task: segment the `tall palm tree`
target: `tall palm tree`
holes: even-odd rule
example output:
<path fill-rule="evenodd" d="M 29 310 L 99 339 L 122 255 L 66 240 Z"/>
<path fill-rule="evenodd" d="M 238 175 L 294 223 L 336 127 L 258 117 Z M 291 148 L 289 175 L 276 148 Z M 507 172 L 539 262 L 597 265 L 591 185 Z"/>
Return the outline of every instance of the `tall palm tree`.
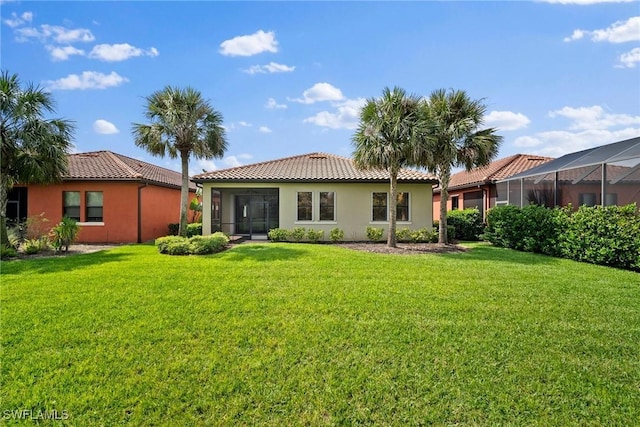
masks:
<path fill-rule="evenodd" d="M 189 156 L 199 159 L 221 158 L 228 147 L 221 113 L 215 110 L 208 101 L 203 98 L 200 92 L 190 87 L 182 88 L 168 86 L 163 89 L 154 93 L 146 98 L 145 117 L 152 123 L 148 124 L 133 123 L 132 130 L 136 145 L 145 149 L 153 155 L 163 157 L 167 154 L 172 158 L 180 157 L 182 176 L 179 233 L 186 236 L 189 187 Z"/>
<path fill-rule="evenodd" d="M 44 116 L 55 111 L 55 103 L 51 94 L 29 82 L 23 89 L 17 74 L 11 74 L 7 71 L 2 71 L 0 77 L 0 124 L 1 144 L 0 177 L 0 243 L 7 244 L 6 215 L 8 192 L 16 183 L 27 184 L 45 184 L 60 181 L 67 171 L 67 158 L 72 146 L 71 142 L 75 128 L 72 122 L 62 119 L 48 119 Z"/>
<path fill-rule="evenodd" d="M 447 212 L 448 188 L 452 167 L 463 167 L 468 171 L 475 167 L 485 166 L 491 162 L 497 154 L 502 137 L 495 134 L 496 129 L 492 128 L 481 129 L 486 109 L 482 99 L 478 100 L 473 100 L 469 98 L 465 91 L 440 89 L 432 92 L 423 108 L 423 119 L 426 125 L 422 128 L 426 130 L 422 138 L 419 153 L 418 166 L 424 167 L 436 176 L 439 181 L 441 196 L 439 222 L 439 243 L 444 245 L 447 241 Z"/>
<path fill-rule="evenodd" d="M 419 132 L 420 120 L 420 97 L 413 95 L 407 95 L 403 89 L 396 87 L 392 90 L 387 87 L 383 91 L 381 98 L 377 99 L 373 98 L 367 100 L 365 106 L 361 109 L 359 126 L 352 138 L 355 149 L 353 154 L 356 167 L 363 169 L 371 169 L 384 170 L 389 173 L 390 181 L 388 246 L 396 247 L 396 234 L 397 178 L 401 168 L 412 165 L 412 160 L 414 143 Z"/>

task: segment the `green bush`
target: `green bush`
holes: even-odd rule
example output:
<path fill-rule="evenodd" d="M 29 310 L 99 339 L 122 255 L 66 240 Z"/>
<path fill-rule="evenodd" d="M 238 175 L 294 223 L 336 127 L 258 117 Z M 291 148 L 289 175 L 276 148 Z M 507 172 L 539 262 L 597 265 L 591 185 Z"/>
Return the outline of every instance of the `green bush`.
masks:
<path fill-rule="evenodd" d="M 289 238 L 296 242 L 299 242 L 304 239 L 306 233 L 306 229 L 303 227 L 295 227 L 289 234 Z"/>
<path fill-rule="evenodd" d="M 521 209 L 513 226 L 515 230 L 514 237 L 516 240 L 512 245 L 515 249 L 529 252 L 540 253 L 552 256 L 561 256 L 560 237 L 567 225 L 567 215 L 563 210 L 557 209 L 551 209 L 538 205 L 528 205 Z"/>
<path fill-rule="evenodd" d="M 495 246 L 510 248 L 514 248 L 520 232 L 513 226 L 517 223 L 520 212 L 520 208 L 513 205 L 504 205 L 502 206 L 497 206 L 488 210 L 487 215 L 487 225 L 484 233 L 483 238 L 491 243 Z"/>
<path fill-rule="evenodd" d="M 477 208 L 471 208 L 473 209 L 456 210 L 448 212 L 447 217 L 447 226 L 453 226 L 455 230 L 455 238 L 460 240 L 477 241 L 484 230 L 484 226 L 481 214 Z"/>
<path fill-rule="evenodd" d="M 336 227 L 330 230 L 330 237 L 331 241 L 335 243 L 344 239 L 344 231 L 337 227 Z"/>
<path fill-rule="evenodd" d="M 447 224 L 447 243 L 451 243 L 455 238 L 456 240 L 456 231 L 455 227 L 449 224 Z M 433 228 L 435 232 L 437 237 L 435 242 L 433 243 L 437 243 L 439 239 L 439 222 L 440 221 L 436 220 L 433 223 Z"/>
<path fill-rule="evenodd" d="M 411 241 L 415 243 L 438 243 L 438 233 L 435 231 L 430 231 L 426 228 L 420 228 L 422 229 L 415 230 L 411 232 Z"/>
<path fill-rule="evenodd" d="M 413 241 L 412 236 L 412 232 L 408 227 L 404 227 L 401 229 L 397 229 L 396 232 L 396 240 L 399 242 L 408 242 Z"/>
<path fill-rule="evenodd" d="M 194 236 L 190 238 L 178 236 L 167 236 L 161 237 L 155 240 L 155 245 L 157 246 L 160 253 L 172 255 L 198 255 L 209 254 L 219 252 L 225 248 L 229 242 L 229 238 L 220 231 L 208 236 Z"/>
<path fill-rule="evenodd" d="M 368 226 L 366 230 L 366 234 L 368 239 L 373 242 L 376 242 L 381 240 L 385 231 L 381 228 L 379 228 Z"/>
<path fill-rule="evenodd" d="M 591 207 L 581 206 L 577 211 L 570 214 L 567 227 L 563 235 L 561 243 L 563 255 L 574 260 L 640 271 L 640 212 L 635 204 L 625 206 Z"/>
<path fill-rule="evenodd" d="M 187 237 L 200 236 L 202 235 L 202 223 L 192 223 L 187 225 L 187 229 L 186 233 Z"/>
<path fill-rule="evenodd" d="M 5 259 L 13 257 L 16 257 L 18 254 L 15 248 L 10 246 L 0 245 L 0 259 Z"/>
<path fill-rule="evenodd" d="M 271 240 L 275 242 L 286 241 L 289 237 L 289 231 L 285 229 L 280 228 L 277 228 L 269 230 L 268 234 L 268 238 Z"/>
<path fill-rule="evenodd" d="M 177 223 L 172 223 L 168 224 L 168 234 L 173 236 L 177 236 L 179 233 L 179 224 Z"/>
<path fill-rule="evenodd" d="M 69 247 L 75 240 L 79 232 L 79 226 L 75 220 L 65 216 L 60 223 L 53 227 L 51 231 L 52 237 L 52 246 L 57 251 L 63 250 L 67 252 Z"/>
<path fill-rule="evenodd" d="M 49 248 L 49 241 L 45 238 L 39 238 L 35 239 L 27 239 L 23 244 L 23 251 L 27 254 L 35 254 L 40 252 Z"/>
<path fill-rule="evenodd" d="M 307 231 L 307 236 L 308 240 L 314 243 L 316 243 L 324 238 L 324 230 L 316 230 L 310 229 L 308 230 Z"/>

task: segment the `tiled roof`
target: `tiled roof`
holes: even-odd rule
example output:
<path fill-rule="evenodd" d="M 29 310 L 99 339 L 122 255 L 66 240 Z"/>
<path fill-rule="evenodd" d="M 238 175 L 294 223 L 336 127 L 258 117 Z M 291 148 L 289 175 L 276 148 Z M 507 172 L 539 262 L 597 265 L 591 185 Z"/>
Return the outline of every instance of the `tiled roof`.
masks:
<path fill-rule="evenodd" d="M 352 159 L 327 153 L 310 153 L 280 159 L 209 172 L 194 176 L 192 180 L 196 182 L 224 181 L 231 182 L 288 182 L 295 181 L 306 182 L 315 181 L 338 182 L 380 182 L 389 180 L 389 175 L 386 171 L 372 170 L 358 170 Z M 418 182 L 433 183 L 437 182 L 432 175 L 413 170 L 401 169 L 398 178 L 398 182 Z"/>
<path fill-rule="evenodd" d="M 484 167 L 475 168 L 470 171 L 462 171 L 452 175 L 449 185 L 449 189 L 455 189 L 468 187 L 483 184 L 493 183 L 498 180 L 507 178 L 516 174 L 538 166 L 553 159 L 553 158 L 534 155 L 522 154 L 517 154 L 497 160 Z"/>
<path fill-rule="evenodd" d="M 181 173 L 154 165 L 146 162 L 108 151 L 91 152 L 72 154 L 68 156 L 68 172 L 64 179 L 69 180 L 114 181 L 145 181 L 162 185 L 181 187 Z M 190 187 L 195 188 L 194 184 L 190 182 Z"/>

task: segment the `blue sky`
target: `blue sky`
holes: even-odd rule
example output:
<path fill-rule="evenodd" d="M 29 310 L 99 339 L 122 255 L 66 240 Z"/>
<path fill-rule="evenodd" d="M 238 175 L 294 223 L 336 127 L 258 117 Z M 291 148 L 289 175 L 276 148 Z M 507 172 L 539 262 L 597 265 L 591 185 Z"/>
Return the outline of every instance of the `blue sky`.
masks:
<path fill-rule="evenodd" d="M 223 115 L 229 146 L 224 158 L 205 161 L 191 160 L 191 173 L 195 173 L 317 151 L 350 156 L 359 109 L 365 99 L 380 96 L 384 87 L 400 86 L 410 93 L 427 96 L 437 88 L 463 89 L 473 98 L 483 98 L 487 106 L 486 125 L 497 127 L 504 138 L 499 157 L 520 153 L 559 155 L 640 135 L 640 3 L 636 1 L 564 0 L 529 2 L 197 2 L 42 2 L 1 0 L 1 69 L 18 74 L 24 83 L 33 82 L 52 92 L 57 103 L 57 115 L 76 122 L 75 152 L 109 150 L 177 170 L 180 161 L 153 157 L 133 144 L 131 122 L 144 122 L 144 97 L 168 85 L 194 87 Z"/>

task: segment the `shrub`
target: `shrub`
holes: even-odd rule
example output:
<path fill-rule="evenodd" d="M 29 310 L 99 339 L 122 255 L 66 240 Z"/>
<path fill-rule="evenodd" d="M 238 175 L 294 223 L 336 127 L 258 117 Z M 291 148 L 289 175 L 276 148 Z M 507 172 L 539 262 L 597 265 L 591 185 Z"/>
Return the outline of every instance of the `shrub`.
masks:
<path fill-rule="evenodd" d="M 561 243 L 562 255 L 575 260 L 640 271 L 640 213 L 634 203 L 626 206 L 591 207 L 581 206 L 577 211 L 570 214 L 567 227 L 563 235 Z"/>
<path fill-rule="evenodd" d="M 456 231 L 455 227 L 449 224 L 447 224 L 447 243 L 449 243 L 453 241 L 456 237 Z M 433 228 L 435 232 L 437 237 L 434 243 L 437 243 L 439 239 L 439 221 L 437 220 L 433 222 Z"/>
<path fill-rule="evenodd" d="M 229 238 L 223 233 L 217 232 L 208 236 L 194 236 L 189 238 L 178 236 L 167 236 L 161 237 L 155 240 L 155 245 L 157 246 L 160 253 L 172 255 L 187 255 L 191 254 L 198 255 L 215 253 L 224 249 L 229 242 Z"/>
<path fill-rule="evenodd" d="M 376 242 L 381 240 L 383 236 L 384 230 L 381 228 L 379 228 L 368 226 L 366 230 L 366 234 L 368 239 L 373 242 Z"/>
<path fill-rule="evenodd" d="M 513 248 L 517 239 L 518 232 L 514 226 L 517 222 L 520 211 L 519 207 L 512 205 L 505 205 L 503 206 L 497 206 L 488 210 L 487 215 L 487 225 L 484 233 L 483 238 L 496 246 L 502 247 Z"/>
<path fill-rule="evenodd" d="M 554 256 L 561 256 L 560 244 L 559 239 L 567 225 L 567 216 L 561 209 L 550 209 L 543 206 L 535 205 L 528 205 L 521 209 L 516 221 L 513 225 L 515 229 L 514 238 L 517 240 L 511 244 L 515 249 Z"/>
<path fill-rule="evenodd" d="M 75 220 L 65 216 L 60 223 L 55 226 L 51 231 L 52 241 L 52 245 L 55 250 L 60 252 L 63 248 L 66 253 L 69 247 L 75 240 L 79 232 L 79 226 Z"/>
<path fill-rule="evenodd" d="M 403 229 L 396 230 L 396 237 L 397 241 L 402 242 L 406 242 L 413 241 L 412 236 L 412 232 L 409 228 L 405 227 L 401 228 Z"/>
<path fill-rule="evenodd" d="M 18 254 L 15 248 L 10 246 L 0 245 L 0 259 L 5 259 L 13 257 L 16 257 Z"/>
<path fill-rule="evenodd" d="M 455 229 L 455 238 L 461 240 L 477 241 L 482 233 L 484 228 L 482 217 L 478 209 L 472 208 L 473 209 L 456 210 L 448 212 L 447 217 L 447 222 L 448 226 L 453 226 Z"/>
<path fill-rule="evenodd" d="M 296 242 L 300 242 L 305 236 L 306 232 L 306 229 L 302 227 L 296 227 L 289 233 L 289 237 Z"/>
<path fill-rule="evenodd" d="M 438 243 L 438 233 L 435 231 L 430 231 L 426 228 L 420 228 L 422 229 L 415 230 L 411 232 L 411 241 L 415 243 L 419 242 L 430 243 Z"/>
<path fill-rule="evenodd" d="M 324 238 L 324 230 L 317 230 L 309 229 L 307 232 L 307 237 L 311 242 L 316 243 Z"/>
<path fill-rule="evenodd" d="M 335 243 L 344 239 L 344 231 L 337 227 L 336 227 L 330 230 L 330 237 L 331 241 Z"/>
<path fill-rule="evenodd" d="M 202 235 L 202 223 L 192 223 L 187 225 L 187 229 L 186 233 L 187 237 L 200 236 Z"/>
<path fill-rule="evenodd" d="M 33 240 L 36 239 L 40 239 L 47 236 L 50 229 L 48 224 L 49 220 L 45 217 L 44 212 L 40 214 L 28 217 L 25 224 L 25 238 Z"/>
<path fill-rule="evenodd" d="M 17 251 L 20 244 L 24 238 L 22 232 L 23 230 L 21 224 L 17 224 L 7 230 L 7 235 L 9 246 L 10 247 Z"/>
<path fill-rule="evenodd" d="M 179 224 L 177 223 L 172 223 L 168 224 L 168 234 L 173 236 L 177 236 L 179 233 Z"/>
<path fill-rule="evenodd" d="M 41 251 L 49 248 L 49 241 L 44 238 L 39 238 L 35 239 L 27 239 L 23 245 L 23 249 L 26 254 L 35 254 Z"/>
<path fill-rule="evenodd" d="M 268 234 L 268 238 L 274 242 L 285 241 L 289 238 L 289 234 L 288 230 L 280 228 L 277 228 L 269 230 Z"/>

